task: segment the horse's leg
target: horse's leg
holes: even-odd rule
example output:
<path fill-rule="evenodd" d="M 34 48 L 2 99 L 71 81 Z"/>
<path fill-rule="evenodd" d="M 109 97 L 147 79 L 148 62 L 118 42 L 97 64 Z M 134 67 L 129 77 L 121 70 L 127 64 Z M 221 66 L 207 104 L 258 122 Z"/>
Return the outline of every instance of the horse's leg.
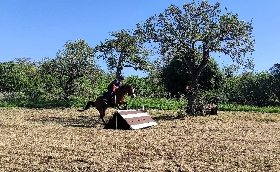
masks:
<path fill-rule="evenodd" d="M 96 104 L 92 101 L 88 101 L 88 102 L 85 108 L 83 109 L 85 110 L 89 109 L 92 104 L 93 108 L 95 105 Z"/>
<path fill-rule="evenodd" d="M 120 110 L 120 107 L 121 103 L 117 104 L 116 105 L 117 109 Z"/>
<path fill-rule="evenodd" d="M 88 101 L 88 102 L 84 109 L 80 110 L 77 111 L 84 111 L 90 108 L 91 104 L 94 108 L 95 105 L 95 102 L 91 101 Z"/>
<path fill-rule="evenodd" d="M 105 115 L 105 113 L 106 109 L 103 107 L 102 107 L 99 112 L 100 113 L 100 117 L 104 124 L 105 126 L 106 123 L 104 119 Z"/>
<path fill-rule="evenodd" d="M 105 125 L 106 123 L 104 119 L 105 115 L 105 111 L 106 111 L 108 105 L 106 106 L 103 99 L 101 98 L 103 97 L 101 97 L 97 99 L 95 103 L 95 106 L 99 113 L 100 117 L 100 118 Z"/>

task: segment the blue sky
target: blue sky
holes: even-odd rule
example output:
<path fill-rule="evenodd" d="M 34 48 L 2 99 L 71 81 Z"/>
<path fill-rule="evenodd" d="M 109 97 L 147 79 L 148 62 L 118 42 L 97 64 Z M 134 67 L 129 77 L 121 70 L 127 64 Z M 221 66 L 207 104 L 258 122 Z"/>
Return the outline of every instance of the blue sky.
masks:
<path fill-rule="evenodd" d="M 183 4 L 191 2 L 192 0 L 115 0 L 31 0 L 0 0 L 0 62 L 10 61 L 16 58 L 29 58 L 32 60 L 41 60 L 45 57 L 54 58 L 58 50 L 62 50 L 65 42 L 69 40 L 84 39 L 90 46 L 94 46 L 110 37 L 109 32 L 125 29 L 135 29 L 136 23 L 142 22 L 152 15 L 162 12 L 173 3 L 181 8 Z M 256 40 L 255 49 L 253 56 L 255 64 L 255 70 L 258 72 L 267 70 L 276 63 L 280 63 L 280 16 L 279 14 L 280 0 L 271 0 L 267 1 L 261 0 L 220 0 L 222 11 L 226 7 L 231 11 L 239 14 L 240 20 L 250 21 L 253 17 L 253 34 Z M 224 56 L 215 59 L 218 63 L 227 65 L 232 63 L 230 57 Z M 124 69 L 124 76 L 135 75 L 143 76 L 143 72 L 137 72 L 132 69 Z M 210 0 L 208 2 L 213 5 L 218 1 Z M 101 67 L 105 69 L 105 65 L 100 63 Z"/>

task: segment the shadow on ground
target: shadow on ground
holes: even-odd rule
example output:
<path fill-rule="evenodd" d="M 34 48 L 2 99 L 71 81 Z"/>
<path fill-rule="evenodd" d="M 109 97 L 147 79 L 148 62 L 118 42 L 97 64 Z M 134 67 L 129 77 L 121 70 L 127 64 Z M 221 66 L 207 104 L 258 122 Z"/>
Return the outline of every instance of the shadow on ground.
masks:
<path fill-rule="evenodd" d="M 28 121 L 44 123 L 53 123 L 61 125 L 65 127 L 72 127 L 91 128 L 104 128 L 103 122 L 101 121 L 99 117 L 80 116 L 74 118 L 72 117 L 48 117 L 36 118 L 28 119 Z"/>
<path fill-rule="evenodd" d="M 181 118 L 177 116 L 166 115 L 163 115 L 159 116 L 150 116 L 156 121 L 163 121 L 174 120 L 178 120 L 179 119 L 184 120 L 184 118 Z"/>

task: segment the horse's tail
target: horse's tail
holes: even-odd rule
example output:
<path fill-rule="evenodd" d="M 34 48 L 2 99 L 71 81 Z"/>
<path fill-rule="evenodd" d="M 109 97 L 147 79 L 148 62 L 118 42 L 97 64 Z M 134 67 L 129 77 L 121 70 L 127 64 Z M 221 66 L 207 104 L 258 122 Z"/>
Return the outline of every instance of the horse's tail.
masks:
<path fill-rule="evenodd" d="M 84 109 L 80 110 L 77 110 L 81 112 L 86 110 L 90 108 L 90 106 L 96 107 L 95 106 L 95 102 L 91 101 L 88 101 L 88 102 Z"/>

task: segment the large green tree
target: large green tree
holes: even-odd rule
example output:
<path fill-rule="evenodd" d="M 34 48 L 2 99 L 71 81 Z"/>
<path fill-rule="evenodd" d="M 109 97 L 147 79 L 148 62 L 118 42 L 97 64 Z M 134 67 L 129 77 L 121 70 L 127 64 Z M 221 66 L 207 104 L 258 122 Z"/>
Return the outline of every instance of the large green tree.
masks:
<path fill-rule="evenodd" d="M 107 62 L 108 69 L 113 70 L 115 70 L 116 76 L 116 77 L 120 76 L 124 67 L 132 67 L 136 70 L 141 70 L 148 71 L 150 66 L 148 55 L 151 54 L 151 50 L 147 49 L 141 41 L 138 36 L 133 36 L 131 32 L 126 30 L 116 31 L 110 34 L 115 38 L 111 39 L 106 39 L 105 42 L 101 42 L 99 46 L 98 44 L 95 48 L 97 51 L 97 58 L 101 58 Z"/>
<path fill-rule="evenodd" d="M 159 43 L 159 52 L 164 58 L 171 59 L 176 56 L 182 57 L 182 60 L 186 62 L 191 72 L 191 80 L 190 89 L 192 90 L 188 97 L 188 114 L 195 114 L 195 104 L 197 96 L 199 76 L 208 63 L 210 58 L 210 53 L 215 52 L 222 53 L 231 57 L 234 62 L 247 68 L 253 68 L 253 64 L 251 58 L 246 55 L 254 51 L 254 40 L 252 34 L 252 21 L 249 22 L 241 21 L 237 14 L 227 11 L 223 15 L 218 1 L 215 5 L 211 5 L 206 1 L 199 2 L 193 1 L 194 2 L 184 4 L 182 9 L 174 5 L 172 5 L 163 12 L 158 15 L 153 16 L 149 18 L 143 23 L 137 24 L 137 29 L 135 33 L 147 41 L 153 41 Z M 200 64 L 196 65 L 196 59 L 202 57 Z"/>
<path fill-rule="evenodd" d="M 57 52 L 56 58 L 52 59 L 46 59 L 41 65 L 41 71 L 45 76 L 45 80 L 49 80 L 49 86 L 46 86 L 50 88 L 57 87 L 52 90 L 58 92 L 61 90 L 62 98 L 69 101 L 70 96 L 74 94 L 76 89 L 82 85 L 76 84 L 76 81 L 81 78 L 94 76 L 98 76 L 98 71 L 95 64 L 94 58 L 95 54 L 94 49 L 90 47 L 86 41 L 82 40 L 77 40 L 73 42 L 68 40 L 64 45 L 64 49 Z M 54 93 L 57 94 L 59 93 Z"/>

